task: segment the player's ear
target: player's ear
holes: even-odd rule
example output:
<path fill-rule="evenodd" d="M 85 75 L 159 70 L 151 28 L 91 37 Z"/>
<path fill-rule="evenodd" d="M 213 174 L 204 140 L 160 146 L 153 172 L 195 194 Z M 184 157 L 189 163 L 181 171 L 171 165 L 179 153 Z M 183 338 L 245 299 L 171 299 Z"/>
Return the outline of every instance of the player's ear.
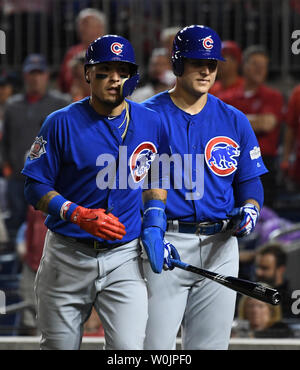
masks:
<path fill-rule="evenodd" d="M 88 84 L 90 84 L 89 72 L 89 68 L 86 67 L 85 70 L 85 79 Z"/>

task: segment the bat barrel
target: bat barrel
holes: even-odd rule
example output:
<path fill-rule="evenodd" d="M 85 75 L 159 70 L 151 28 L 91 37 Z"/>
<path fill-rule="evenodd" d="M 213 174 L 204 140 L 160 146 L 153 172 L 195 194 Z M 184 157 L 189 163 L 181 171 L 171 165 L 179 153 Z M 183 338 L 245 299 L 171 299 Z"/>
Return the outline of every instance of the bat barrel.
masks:
<path fill-rule="evenodd" d="M 281 297 L 276 289 L 269 288 L 261 284 L 238 278 L 230 276 L 226 276 L 210 271 L 196 267 L 178 260 L 171 259 L 171 261 L 174 266 L 197 274 L 212 280 L 233 290 L 240 293 L 268 303 L 273 305 L 277 305 L 281 302 Z"/>
<path fill-rule="evenodd" d="M 281 296 L 278 292 L 274 292 L 276 293 L 273 293 L 272 298 L 272 304 L 274 305 L 278 305 L 281 301 Z"/>
<path fill-rule="evenodd" d="M 277 290 L 271 288 L 265 287 L 262 285 L 256 285 L 260 288 L 258 289 L 262 289 L 262 293 L 258 293 L 257 290 L 254 289 L 254 293 L 252 296 L 255 298 L 259 299 L 263 299 L 264 301 L 273 305 L 278 305 L 281 301 L 281 296 Z"/>

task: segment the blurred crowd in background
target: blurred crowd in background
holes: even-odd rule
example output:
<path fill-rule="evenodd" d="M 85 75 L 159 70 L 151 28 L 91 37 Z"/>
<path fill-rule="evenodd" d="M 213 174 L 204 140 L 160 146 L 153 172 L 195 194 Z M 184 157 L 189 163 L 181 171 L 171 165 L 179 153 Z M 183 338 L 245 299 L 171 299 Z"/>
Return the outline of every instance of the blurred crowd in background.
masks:
<path fill-rule="evenodd" d="M 136 35 L 123 25 L 131 24 L 124 14 L 119 15 L 122 23 L 116 25 L 113 11 L 117 6 L 116 1 L 61 1 L 59 6 L 57 1 L 10 1 L 0 0 L 1 20 L 13 32 L 7 36 L 10 45 L 4 64 L 1 59 L 0 86 L 0 289 L 7 292 L 7 304 L 26 303 L 8 315 L 0 315 L 0 335 L 39 335 L 35 320 L 33 284 L 42 254 L 46 229 L 44 222 L 46 215 L 27 204 L 23 195 L 24 178 L 20 173 L 29 150 L 46 116 L 52 112 L 89 95 L 89 86 L 84 79 L 84 57 L 87 46 L 95 39 L 109 32 L 119 33 L 133 41 Z M 253 42 L 246 45 L 243 38 L 227 38 L 219 31 L 223 40 L 222 51 L 226 62 L 219 62 L 217 80 L 210 92 L 227 103 L 233 105 L 247 115 L 259 141 L 261 154 L 270 173 L 262 177 L 265 193 L 265 201 L 258 224 L 254 233 L 240 241 L 240 277 L 264 283 L 276 288 L 282 294 L 283 303 L 276 307 L 251 298 L 238 296 L 232 336 L 268 338 L 300 337 L 300 275 L 299 271 L 300 243 L 300 83 L 293 75 L 292 62 L 287 85 L 274 76 L 283 73 L 272 59 L 274 42 L 279 46 L 279 39 L 267 44 L 270 31 L 266 31 L 264 43 Z M 179 22 L 161 28 L 150 37 L 152 43 L 143 43 L 139 85 L 130 99 L 137 102 L 141 102 L 157 93 L 171 88 L 176 83 L 171 64 L 171 50 L 174 36 L 186 23 L 178 16 Z M 56 9 L 58 18 L 74 28 L 73 43 L 64 48 L 64 41 L 51 39 L 49 28 L 45 36 L 55 45 L 56 40 L 61 50 L 55 56 L 51 55 L 42 47 L 33 47 L 29 54 L 24 47 L 28 29 L 43 21 L 48 22 L 48 17 Z M 85 335 L 103 336 L 103 330 L 97 314 L 93 312 L 85 327 Z M 16 35 L 18 23 L 21 29 L 18 54 L 23 58 L 19 69 L 17 59 L 9 55 L 10 47 L 16 47 Z M 253 6 L 264 2 L 229 0 L 222 3 L 237 7 L 242 3 Z M 296 0 L 288 2 L 294 14 L 300 15 L 300 2 Z M 28 16 L 28 12 L 33 12 L 34 25 L 21 19 Z M 251 24 L 257 34 L 261 26 L 253 17 Z M 165 1 L 170 5 L 169 16 L 173 11 L 174 1 Z M 127 6 L 137 7 L 137 1 L 127 1 Z M 204 5 L 202 10 L 207 12 L 208 1 L 198 1 Z M 150 2 L 141 0 L 147 10 Z M 153 8 L 159 2 L 153 1 Z M 141 49 L 136 54 L 140 58 Z M 220 15 L 217 7 L 216 16 Z M 127 31 L 121 32 L 123 26 Z M 215 0 L 212 4 L 221 3 Z"/>

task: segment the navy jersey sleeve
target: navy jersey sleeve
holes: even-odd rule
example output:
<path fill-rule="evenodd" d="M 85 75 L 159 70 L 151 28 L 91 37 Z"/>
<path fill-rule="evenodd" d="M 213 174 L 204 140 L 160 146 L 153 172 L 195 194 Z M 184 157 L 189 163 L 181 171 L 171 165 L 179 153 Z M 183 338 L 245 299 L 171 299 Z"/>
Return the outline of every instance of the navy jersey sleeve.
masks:
<path fill-rule="evenodd" d="M 237 169 L 235 181 L 239 183 L 244 181 L 264 174 L 268 172 L 263 162 L 259 145 L 257 139 L 250 123 L 246 116 L 241 112 L 236 110 L 236 120 L 237 130 L 240 136 L 240 152 L 238 169 Z"/>
<path fill-rule="evenodd" d="M 40 130 L 31 147 L 22 172 L 23 174 L 40 182 L 54 187 L 60 166 L 61 158 L 63 151 L 62 141 L 63 137 L 62 128 L 62 124 L 63 118 L 55 112 L 46 118 Z"/>

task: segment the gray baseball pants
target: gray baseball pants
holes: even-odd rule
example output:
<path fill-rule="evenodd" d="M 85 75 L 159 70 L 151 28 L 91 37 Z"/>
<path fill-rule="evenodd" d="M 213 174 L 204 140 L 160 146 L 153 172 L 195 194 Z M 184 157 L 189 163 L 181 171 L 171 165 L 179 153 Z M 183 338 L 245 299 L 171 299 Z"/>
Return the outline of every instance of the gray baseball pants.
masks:
<path fill-rule="evenodd" d="M 147 325 L 144 350 L 171 350 L 176 348 L 176 337 L 181 325 L 182 343 L 182 348 L 186 350 L 223 350 L 228 348 L 235 307 L 236 293 L 228 288 L 194 273 L 176 268 L 170 271 L 164 271 L 160 274 L 153 273 L 148 260 L 144 259 L 143 265 L 145 277 L 147 281 L 149 300 L 148 307 L 149 317 Z M 209 270 L 225 275 L 237 276 L 239 256 L 237 239 L 228 233 L 221 233 L 210 236 L 198 236 L 194 234 L 189 234 L 170 232 L 166 232 L 165 238 L 175 246 L 179 253 L 182 261 Z"/>
<path fill-rule="evenodd" d="M 148 316 L 147 305 L 147 291 L 144 279 L 141 274 L 140 247 L 137 239 L 116 248 L 96 252 L 93 248 L 55 233 L 48 231 L 46 236 L 43 254 L 35 282 L 35 291 L 37 298 L 37 320 L 42 336 L 40 345 L 42 349 L 80 349 L 83 332 L 83 324 L 88 319 L 93 305 L 98 313 L 105 332 L 105 349 L 116 350 L 138 350 L 143 348 L 146 324 Z"/>

